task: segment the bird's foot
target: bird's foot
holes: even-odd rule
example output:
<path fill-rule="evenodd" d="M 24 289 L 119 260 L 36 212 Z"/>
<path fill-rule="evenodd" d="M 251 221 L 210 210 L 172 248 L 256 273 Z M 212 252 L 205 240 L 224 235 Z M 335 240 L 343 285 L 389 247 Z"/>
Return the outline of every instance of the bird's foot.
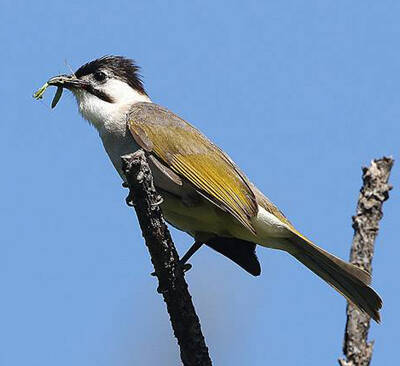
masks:
<path fill-rule="evenodd" d="M 183 273 L 185 273 L 189 271 L 192 267 L 193 266 L 189 263 L 181 263 L 180 261 L 179 265 L 181 266 Z"/>
<path fill-rule="evenodd" d="M 157 201 L 151 205 L 153 206 L 151 207 L 155 207 L 158 206 L 163 203 L 164 200 L 162 196 L 161 195 L 157 195 L 157 199 L 156 197 Z"/>
<path fill-rule="evenodd" d="M 180 261 L 179 260 L 178 266 L 181 267 L 181 268 L 183 272 L 184 273 L 188 272 L 192 267 L 193 266 L 189 263 L 183 263 Z M 150 275 L 156 277 L 154 276 L 158 276 L 157 275 L 155 271 L 150 274 Z"/>

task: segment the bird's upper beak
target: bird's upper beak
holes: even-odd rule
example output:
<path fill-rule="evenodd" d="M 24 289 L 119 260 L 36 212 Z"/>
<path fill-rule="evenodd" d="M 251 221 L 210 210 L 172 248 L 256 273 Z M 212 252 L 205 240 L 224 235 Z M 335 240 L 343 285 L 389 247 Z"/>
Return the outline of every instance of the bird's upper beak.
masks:
<path fill-rule="evenodd" d="M 77 78 L 73 75 L 60 75 L 53 77 L 49 80 L 48 81 L 48 85 L 56 86 L 65 88 L 70 89 L 76 89 L 85 88 L 86 85 L 87 87 L 87 82 L 84 81 Z"/>

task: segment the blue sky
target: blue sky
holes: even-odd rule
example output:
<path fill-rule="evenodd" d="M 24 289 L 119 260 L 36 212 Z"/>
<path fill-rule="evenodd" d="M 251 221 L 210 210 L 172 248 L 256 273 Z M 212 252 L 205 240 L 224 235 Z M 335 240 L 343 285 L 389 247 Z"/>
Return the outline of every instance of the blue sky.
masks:
<path fill-rule="evenodd" d="M 244 2 L 210 1 L 158 1 L 84 2 L 71 0 L 67 2 L 2 1 L 0 20 L 0 38 L 4 55 L 0 58 L 1 81 L 0 155 L 2 167 L 0 225 L 0 286 L 2 297 L 0 308 L 0 364 L 9 366 L 36 365 L 178 365 L 178 351 L 161 297 L 156 293 L 155 279 L 149 275 L 152 269 L 134 214 L 124 203 L 125 192 L 105 153 L 95 130 L 80 118 L 73 97 L 65 93 L 55 110 L 50 110 L 52 89 L 39 104 L 31 98 L 33 91 L 55 74 L 68 72 L 65 60 L 75 69 L 88 60 L 107 54 L 120 54 L 136 59 L 140 66 L 150 97 L 194 124 L 230 154 L 257 186 L 284 211 L 298 229 L 324 248 L 343 258 L 348 258 L 352 234 L 351 221 L 361 183 L 361 166 L 384 154 L 399 158 L 400 80 L 400 3 L 396 1 L 248 1 Z M 345 300 L 285 253 L 258 248 L 263 274 L 255 279 L 212 250 L 202 249 L 191 261 L 193 267 L 187 278 L 215 365 L 253 365 L 334 364 L 341 353 L 345 316 Z M 398 274 L 399 173 L 396 164 L 390 179 L 395 188 L 385 206 L 374 260 L 373 285 L 383 297 L 382 326 L 372 325 L 370 336 L 376 340 L 373 365 L 392 364 L 398 352 L 400 293 Z M 191 242 L 189 236 L 172 231 L 181 254 Z"/>

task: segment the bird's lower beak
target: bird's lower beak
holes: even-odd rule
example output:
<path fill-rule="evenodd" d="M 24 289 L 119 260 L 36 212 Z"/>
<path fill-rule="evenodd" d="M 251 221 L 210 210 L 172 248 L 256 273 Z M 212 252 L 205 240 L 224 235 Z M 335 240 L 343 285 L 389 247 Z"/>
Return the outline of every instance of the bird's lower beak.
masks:
<path fill-rule="evenodd" d="M 56 86 L 65 88 L 69 89 L 73 89 L 82 88 L 87 84 L 85 82 L 77 78 L 73 75 L 58 75 L 48 80 L 48 85 Z"/>

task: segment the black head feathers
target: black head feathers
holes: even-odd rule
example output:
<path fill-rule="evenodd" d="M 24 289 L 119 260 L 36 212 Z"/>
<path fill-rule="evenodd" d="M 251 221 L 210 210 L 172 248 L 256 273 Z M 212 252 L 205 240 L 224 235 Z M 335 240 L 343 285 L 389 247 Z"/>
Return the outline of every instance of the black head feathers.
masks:
<path fill-rule="evenodd" d="M 147 95 L 142 82 L 141 77 L 139 73 L 140 68 L 136 65 L 134 61 L 121 56 L 117 56 L 107 55 L 87 63 L 82 66 L 75 72 L 75 77 L 80 78 L 83 76 L 88 75 L 100 70 L 106 70 L 112 74 L 115 77 L 125 82 L 140 93 Z"/>

